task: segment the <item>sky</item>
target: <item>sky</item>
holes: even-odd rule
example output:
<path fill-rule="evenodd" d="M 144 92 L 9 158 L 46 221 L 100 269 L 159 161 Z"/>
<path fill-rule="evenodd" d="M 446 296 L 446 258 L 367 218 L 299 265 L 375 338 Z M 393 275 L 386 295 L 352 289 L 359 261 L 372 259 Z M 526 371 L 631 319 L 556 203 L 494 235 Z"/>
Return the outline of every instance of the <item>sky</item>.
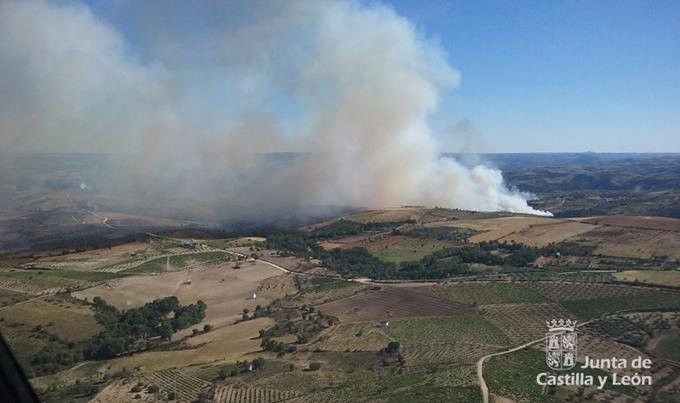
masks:
<path fill-rule="evenodd" d="M 407 20 L 430 51 L 442 54 L 428 59 L 449 64 L 432 68 L 436 75 L 450 66 L 458 77 L 437 88 L 438 104 L 428 112 L 427 120 L 442 152 L 680 152 L 680 1 L 497 1 L 389 0 L 358 2 L 364 8 L 382 4 Z M 192 132 L 214 131 L 231 118 L 256 109 L 276 117 L 276 123 L 287 133 L 306 130 L 308 110 L 287 89 L 297 86 L 295 75 L 305 67 L 290 60 L 305 60 L 305 46 L 269 47 L 249 38 L 234 36 L 251 34 L 265 43 L 281 31 L 291 43 L 307 41 L 304 30 L 289 29 L 307 16 L 306 7 L 317 8 L 320 1 L 280 2 L 164 2 L 150 1 L 56 0 L 48 2 L 50 11 L 59 6 L 78 6 L 73 14 L 92 14 L 96 24 L 81 15 L 83 26 L 103 25 L 96 29 L 103 41 L 112 41 L 106 49 L 92 45 L 103 59 L 116 52 L 107 74 L 119 74 L 124 86 L 105 90 L 122 101 L 110 103 L 100 97 L 92 108 L 117 107 L 119 113 L 96 114 L 99 124 L 87 130 L 101 130 L 106 139 L 106 120 L 133 113 L 133 108 L 163 101 L 153 112 L 171 111 L 189 120 Z M 17 93 L 17 78 L 6 74 L 5 93 Z M 149 123 L 141 120 L 116 130 L 137 131 Z M 81 100 L 99 90 L 100 84 L 83 87 Z M 66 122 L 61 132 L 81 130 L 80 122 Z M 17 100 L 4 112 L 12 114 L 23 108 Z M 56 118 L 83 108 L 79 106 L 70 111 L 54 110 Z M 133 87 L 149 86 L 129 100 Z M 36 130 L 53 131 L 48 121 Z M 15 126 L 34 128 L 34 123 L 19 122 Z M 18 67 L 14 73 L 23 76 L 31 72 Z M 113 139 L 100 148 L 110 150 Z M 298 59 L 284 52 L 300 52 Z M 256 49 L 245 49 L 241 42 Z M 92 59 L 84 64 L 97 65 Z M 262 89 L 274 85 L 276 90 Z"/>
<path fill-rule="evenodd" d="M 439 1 L 391 0 L 398 14 L 406 16 L 426 35 L 436 38 L 449 55 L 450 63 L 462 73 L 459 86 L 444 97 L 433 123 L 436 133 L 441 134 L 458 118 L 484 139 L 471 144 L 485 151 L 498 152 L 546 151 L 655 152 L 680 151 L 680 1 L 634 1 L 628 0 L 566 1 Z"/>

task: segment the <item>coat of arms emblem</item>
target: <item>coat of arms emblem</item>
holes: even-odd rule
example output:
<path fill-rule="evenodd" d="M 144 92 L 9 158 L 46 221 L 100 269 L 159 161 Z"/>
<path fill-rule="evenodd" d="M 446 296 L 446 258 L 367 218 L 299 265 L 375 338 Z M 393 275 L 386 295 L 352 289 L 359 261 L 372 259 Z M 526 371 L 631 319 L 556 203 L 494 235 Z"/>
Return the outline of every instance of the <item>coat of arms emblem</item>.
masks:
<path fill-rule="evenodd" d="M 576 362 L 577 346 L 576 321 L 560 319 L 556 320 L 554 319 L 546 322 L 548 329 L 546 336 L 546 363 L 551 369 L 558 370 L 567 370 L 573 368 Z"/>

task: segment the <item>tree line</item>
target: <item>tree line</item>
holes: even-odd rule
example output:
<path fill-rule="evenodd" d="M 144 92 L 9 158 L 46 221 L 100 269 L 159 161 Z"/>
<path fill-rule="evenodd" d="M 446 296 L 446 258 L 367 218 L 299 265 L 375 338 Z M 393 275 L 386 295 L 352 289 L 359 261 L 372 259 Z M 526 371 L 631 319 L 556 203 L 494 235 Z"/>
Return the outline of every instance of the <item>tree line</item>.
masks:
<path fill-rule="evenodd" d="M 345 234 L 365 227 L 361 224 L 344 220 L 340 220 L 330 226 L 331 230 L 321 232 L 322 228 L 311 232 L 295 231 L 280 231 L 267 235 L 266 247 L 304 258 L 315 258 L 321 260 L 323 265 L 344 277 L 367 277 L 375 279 L 439 279 L 456 276 L 472 274 L 471 264 L 479 264 L 509 268 L 530 268 L 532 264 L 539 256 L 587 256 L 593 253 L 594 247 L 571 242 L 553 243 L 541 248 L 529 246 L 521 243 L 491 241 L 446 248 L 434 252 L 417 261 L 403 262 L 399 265 L 381 260 L 362 247 L 325 250 L 317 244 L 323 237 L 341 233 Z"/>
<path fill-rule="evenodd" d="M 182 306 L 175 296 L 155 300 L 138 308 L 122 311 L 108 304 L 101 297 L 95 297 L 93 301 L 93 307 L 95 311 L 95 319 L 105 328 L 100 333 L 92 337 L 84 351 L 85 359 L 100 359 L 111 358 L 126 353 L 144 350 L 155 340 L 170 340 L 174 333 L 202 321 L 205 316 L 206 305 L 202 300 L 194 304 Z"/>

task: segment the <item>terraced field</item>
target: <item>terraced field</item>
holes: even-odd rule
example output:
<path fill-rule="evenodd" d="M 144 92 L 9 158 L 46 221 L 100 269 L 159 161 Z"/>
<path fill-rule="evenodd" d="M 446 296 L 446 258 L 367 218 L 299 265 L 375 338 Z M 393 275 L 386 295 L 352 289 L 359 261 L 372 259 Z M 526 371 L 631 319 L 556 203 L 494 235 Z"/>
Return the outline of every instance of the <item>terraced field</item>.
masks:
<path fill-rule="evenodd" d="M 213 398 L 215 403 L 270 403 L 279 402 L 292 399 L 300 394 L 292 391 L 286 391 L 260 387 L 244 386 L 236 386 L 232 385 L 224 386 L 221 385 L 216 387 Z"/>
<path fill-rule="evenodd" d="M 171 369 L 145 374 L 142 377 L 145 383 L 158 386 L 162 390 L 166 392 L 175 392 L 177 397 L 177 402 L 193 402 L 205 388 L 210 387 L 209 383 L 199 378 L 187 374 L 183 371 L 178 369 Z"/>

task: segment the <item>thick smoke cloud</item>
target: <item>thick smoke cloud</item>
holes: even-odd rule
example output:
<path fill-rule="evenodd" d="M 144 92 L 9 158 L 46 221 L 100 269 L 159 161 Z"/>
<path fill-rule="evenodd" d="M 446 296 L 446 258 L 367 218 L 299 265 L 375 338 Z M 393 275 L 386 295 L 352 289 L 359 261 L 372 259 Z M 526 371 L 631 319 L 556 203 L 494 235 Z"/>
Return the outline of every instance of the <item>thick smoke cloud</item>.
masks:
<path fill-rule="evenodd" d="M 439 94 L 456 86 L 460 74 L 450 66 L 442 50 L 391 9 L 376 3 L 321 1 L 206 3 L 186 10 L 187 3 L 115 2 L 116 13 L 129 22 L 125 34 L 112 22 L 103 21 L 82 3 L 0 2 L 0 147 L 9 151 L 92 152 L 143 152 L 144 157 L 128 167 L 130 171 L 114 173 L 125 191 L 158 195 L 160 200 L 170 194 L 195 198 L 216 206 L 285 206 L 303 209 L 307 205 L 338 205 L 376 207 L 421 204 L 489 211 L 500 210 L 545 215 L 527 205 L 525 196 L 504 186 L 501 172 L 479 165 L 470 170 L 451 158 L 440 158 L 440 149 L 428 125 L 428 116 L 437 108 Z M 306 153 L 279 163 L 264 162 L 263 153 L 294 151 Z M 198 33 L 181 29 L 192 17 L 206 25 Z"/>

